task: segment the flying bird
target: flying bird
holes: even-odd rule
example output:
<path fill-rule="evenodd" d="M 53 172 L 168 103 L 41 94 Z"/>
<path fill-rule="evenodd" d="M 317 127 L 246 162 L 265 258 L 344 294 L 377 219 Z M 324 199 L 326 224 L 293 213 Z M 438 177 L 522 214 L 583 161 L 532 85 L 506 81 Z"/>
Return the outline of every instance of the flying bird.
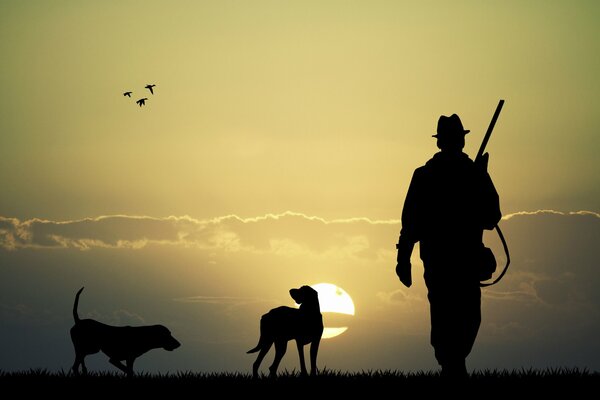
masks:
<path fill-rule="evenodd" d="M 124 92 L 123 95 L 129 97 L 131 97 L 132 92 L 130 91 L 126 91 L 128 92 Z"/>
<path fill-rule="evenodd" d="M 153 87 L 157 85 L 154 84 L 149 84 L 144 87 L 148 89 L 149 89 L 152 94 L 153 94 Z"/>
<path fill-rule="evenodd" d="M 136 103 L 141 107 L 143 105 L 145 105 L 145 101 L 149 99 L 146 98 L 142 98 L 136 101 Z"/>

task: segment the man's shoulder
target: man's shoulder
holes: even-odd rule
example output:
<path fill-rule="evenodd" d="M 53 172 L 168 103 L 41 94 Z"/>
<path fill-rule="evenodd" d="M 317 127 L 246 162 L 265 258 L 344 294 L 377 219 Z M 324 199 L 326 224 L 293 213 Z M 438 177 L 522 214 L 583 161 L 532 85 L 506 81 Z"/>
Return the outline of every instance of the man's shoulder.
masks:
<path fill-rule="evenodd" d="M 428 185 L 435 175 L 435 173 L 430 166 L 426 164 L 419 167 L 414 170 L 413 175 L 410 183 L 414 186 L 422 187 L 424 185 Z"/>
<path fill-rule="evenodd" d="M 440 169 L 445 170 L 449 168 L 451 169 L 462 168 L 470 168 L 474 166 L 474 162 L 470 159 L 468 155 L 464 153 L 457 153 L 445 154 L 442 152 L 438 152 L 430 159 L 426 162 L 424 166 L 417 168 L 419 169 L 428 170 L 426 171 Z"/>
<path fill-rule="evenodd" d="M 427 166 L 427 164 L 424 165 L 419 167 L 414 170 L 413 177 L 421 177 L 427 175 L 429 170 L 430 170 L 430 167 Z"/>
<path fill-rule="evenodd" d="M 413 179 L 420 180 L 425 180 L 432 179 L 439 176 L 445 176 L 449 174 L 466 174 L 471 175 L 471 171 L 475 171 L 475 163 L 464 153 L 449 155 L 438 152 L 423 165 L 415 169 L 413 175 Z"/>
<path fill-rule="evenodd" d="M 440 153 L 436 153 L 435 155 L 428 160 L 422 165 L 418 167 L 414 170 L 415 175 L 421 175 L 429 173 L 433 170 L 440 166 L 444 161 L 439 157 Z"/>

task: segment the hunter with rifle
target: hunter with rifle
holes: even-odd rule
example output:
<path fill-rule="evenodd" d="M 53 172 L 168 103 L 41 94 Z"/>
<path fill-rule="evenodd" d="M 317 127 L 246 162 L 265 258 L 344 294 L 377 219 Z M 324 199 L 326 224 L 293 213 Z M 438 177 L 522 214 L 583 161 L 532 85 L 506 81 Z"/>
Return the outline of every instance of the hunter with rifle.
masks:
<path fill-rule="evenodd" d="M 493 254 L 482 244 L 483 230 L 496 228 L 501 216 L 498 194 L 487 171 L 489 155 L 484 150 L 504 101 L 501 99 L 479 152 L 474 162 L 463 151 L 466 136 L 470 131 L 465 130 L 458 115 L 441 116 L 438 121 L 436 137 L 439 151 L 423 166 L 415 170 L 406 196 L 402 214 L 402 226 L 397 247 L 397 260 L 396 273 L 405 287 L 410 287 L 412 283 L 410 258 L 415 244 L 420 242 L 420 256 L 424 265 L 424 278 L 428 291 L 431 319 L 431 342 L 443 376 L 456 377 L 468 377 L 465 361 L 475 341 L 481 321 L 481 281 L 489 279 L 496 266 Z"/>

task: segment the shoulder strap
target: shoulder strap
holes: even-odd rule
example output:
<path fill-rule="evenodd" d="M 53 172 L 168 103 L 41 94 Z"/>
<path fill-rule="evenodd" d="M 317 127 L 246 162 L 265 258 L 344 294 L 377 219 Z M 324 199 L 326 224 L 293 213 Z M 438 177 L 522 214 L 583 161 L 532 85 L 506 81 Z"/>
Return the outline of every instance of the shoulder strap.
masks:
<path fill-rule="evenodd" d="M 480 283 L 479 286 L 482 287 L 487 287 L 495 284 L 500 281 L 507 271 L 508 268 L 510 263 L 510 257 L 508 247 L 504 237 L 498 225 L 495 225 L 495 228 L 502 243 L 506 257 L 506 263 L 503 270 L 499 276 L 491 282 L 487 283 Z"/>

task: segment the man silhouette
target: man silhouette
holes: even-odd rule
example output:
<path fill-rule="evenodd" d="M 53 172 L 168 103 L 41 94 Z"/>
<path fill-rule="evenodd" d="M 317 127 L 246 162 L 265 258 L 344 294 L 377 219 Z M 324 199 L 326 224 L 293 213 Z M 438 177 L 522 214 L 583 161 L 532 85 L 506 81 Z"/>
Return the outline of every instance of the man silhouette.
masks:
<path fill-rule="evenodd" d="M 402 228 L 397 246 L 398 250 L 396 272 L 401 282 L 408 288 L 412 283 L 410 258 L 416 241 L 420 243 L 420 256 L 424 265 L 424 278 L 428 291 L 431 319 L 431 342 L 443 376 L 466 377 L 467 373 L 465 361 L 471 350 L 477 335 L 481 319 L 478 254 L 481 254 L 483 229 L 493 229 L 501 217 L 498 195 L 487 171 L 488 153 L 483 156 L 480 163 L 474 163 L 462 150 L 465 144 L 465 136 L 470 130 L 465 130 L 458 115 L 440 116 L 437 128 L 437 145 L 440 150 L 423 166 L 415 170 L 406 197 L 402 213 Z"/>

